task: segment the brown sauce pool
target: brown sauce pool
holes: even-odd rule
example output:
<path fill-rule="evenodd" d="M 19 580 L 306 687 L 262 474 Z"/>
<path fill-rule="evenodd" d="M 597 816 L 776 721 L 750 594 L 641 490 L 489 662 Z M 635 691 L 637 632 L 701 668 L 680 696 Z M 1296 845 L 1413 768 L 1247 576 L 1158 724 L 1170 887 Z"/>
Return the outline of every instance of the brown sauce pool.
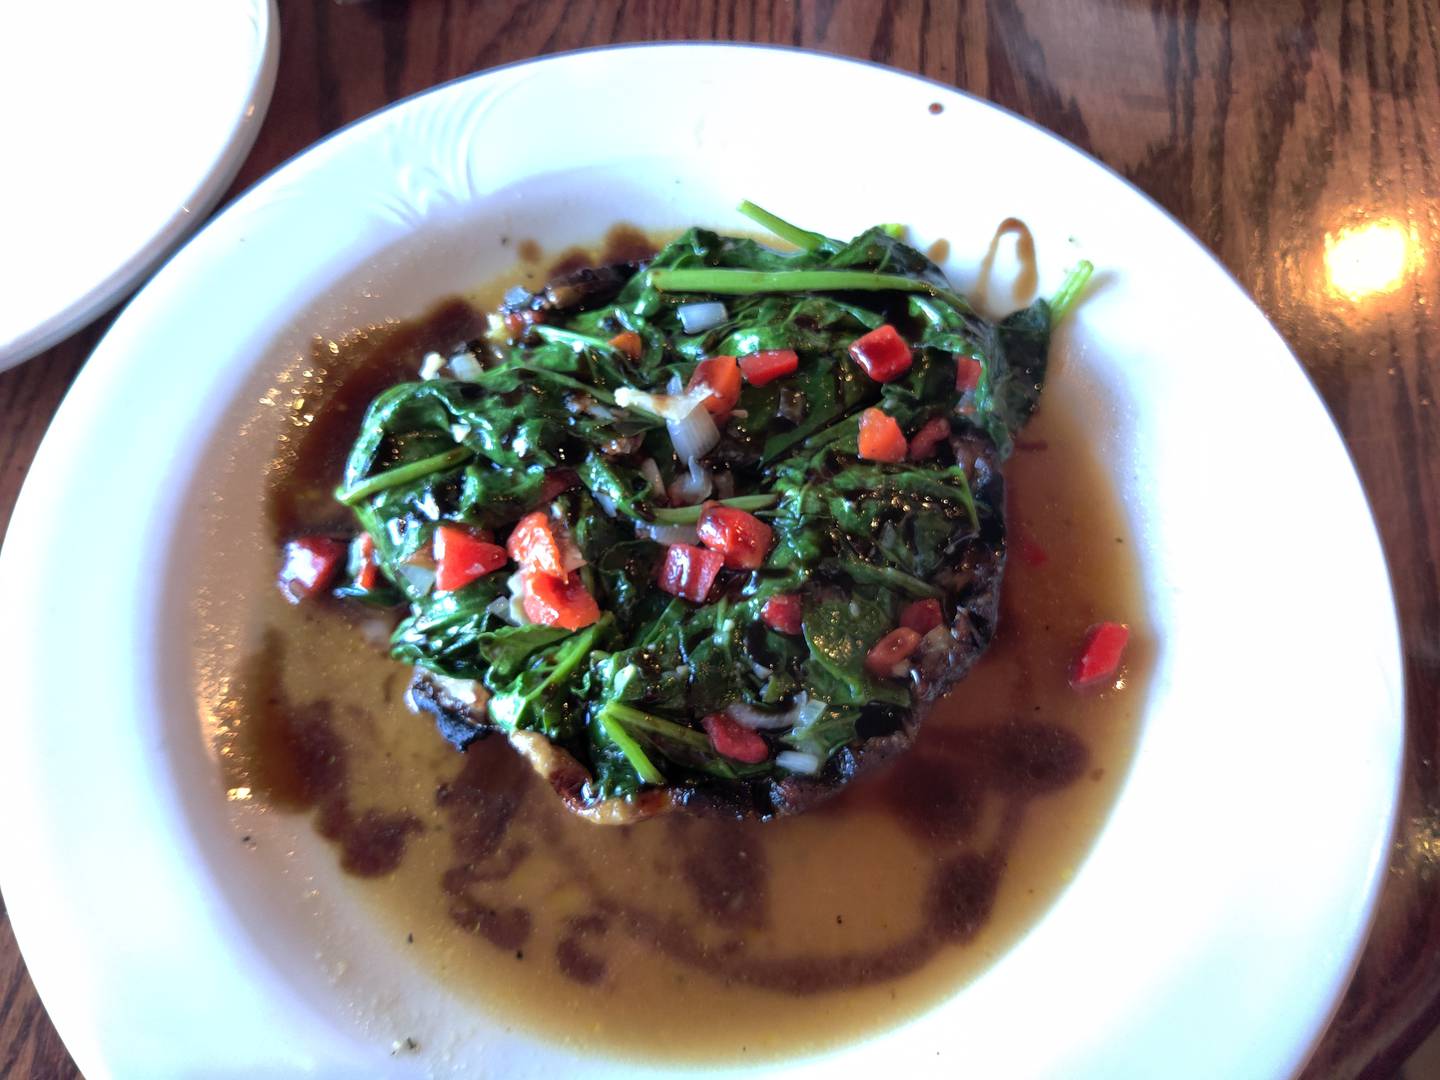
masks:
<path fill-rule="evenodd" d="M 307 814 L 385 926 L 446 984 L 510 1024 L 577 1047 L 671 1062 L 752 1060 L 805 1053 L 857 1040 L 934 1006 L 984 970 L 1034 924 L 1075 872 L 1109 811 L 1135 742 L 1153 648 L 1144 627 L 1140 575 L 1120 506 L 1064 397 L 1050 391 L 1007 467 L 1010 548 L 1000 628 L 991 651 L 931 716 L 911 752 L 809 814 L 766 824 L 669 818 L 605 828 L 576 819 L 503 741 L 490 738 L 461 756 L 402 702 L 409 672 L 372 643 L 385 616 L 355 607 L 288 605 L 269 582 L 254 582 L 253 650 L 229 684 L 229 706 L 239 717 L 221 754 L 228 786 L 244 785 L 274 809 Z M 354 529 L 329 495 L 366 403 L 386 384 L 414 376 L 424 352 L 448 349 L 478 332 L 492 289 L 440 305 L 426 318 L 365 335 L 315 357 L 311 424 L 291 433 L 272 470 L 269 509 L 276 539 L 325 528 Z M 1098 695 L 1072 692 L 1065 673 L 1087 626 L 1104 618 L 1128 622 L 1133 632 L 1121 679 Z M 500 284 L 542 280 L 548 267 L 534 257 Z M 636 253 L 634 231 L 616 231 L 605 255 Z"/>

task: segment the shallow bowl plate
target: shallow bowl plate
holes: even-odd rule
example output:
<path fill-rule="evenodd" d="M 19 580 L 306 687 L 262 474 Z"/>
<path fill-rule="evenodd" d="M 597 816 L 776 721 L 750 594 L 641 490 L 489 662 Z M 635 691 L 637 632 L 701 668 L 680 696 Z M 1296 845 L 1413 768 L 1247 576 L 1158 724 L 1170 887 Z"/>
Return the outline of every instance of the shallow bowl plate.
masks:
<path fill-rule="evenodd" d="M 241 845 L 206 738 L 193 644 L 230 640 L 244 597 L 194 597 L 210 537 L 228 535 L 239 580 L 273 556 L 258 521 L 259 475 L 226 478 L 227 463 L 270 448 L 296 404 L 284 394 L 319 342 L 426 306 L 506 270 L 520 236 L 553 250 L 599 237 L 610 224 L 746 226 L 732 208 L 744 196 L 802 223 L 844 237 L 876 222 L 909 222 L 921 245 L 948 238 L 955 281 L 967 289 L 997 222 L 1020 216 L 1036 237 L 1043 294 L 1082 256 L 1100 267 L 1094 289 L 1058 343 L 1057 383 L 1082 407 L 1132 520 L 1159 649 L 1140 745 L 1109 822 L 1056 906 L 985 974 L 915 1021 L 837 1053 L 775 1066 L 798 1075 L 1284 1076 L 1302 1063 L 1347 981 L 1371 917 L 1396 798 L 1402 738 L 1401 663 L 1389 582 L 1370 513 L 1339 435 L 1285 344 L 1219 264 L 1175 222 L 1115 175 L 1044 131 L 974 98 L 890 70 L 813 54 L 729 46 L 662 46 L 585 52 L 513 66 L 438 88 L 339 132 L 270 176 L 210 224 L 145 287 L 98 347 L 57 416 L 22 494 L 0 563 L 5 715 L 0 755 L 0 877 L 20 941 L 47 1008 L 88 1076 L 460 1074 L 635 1077 L 649 1069 L 536 1042 L 467 1006 L 380 936 L 303 820 L 274 815 L 256 825 L 289 844 Z M 906 159 L 880 176 L 844 150 L 881 133 Z M 1243 361 L 1243 383 L 1215 381 L 1215 356 Z M 402 1035 L 420 1048 L 391 1056 Z"/>

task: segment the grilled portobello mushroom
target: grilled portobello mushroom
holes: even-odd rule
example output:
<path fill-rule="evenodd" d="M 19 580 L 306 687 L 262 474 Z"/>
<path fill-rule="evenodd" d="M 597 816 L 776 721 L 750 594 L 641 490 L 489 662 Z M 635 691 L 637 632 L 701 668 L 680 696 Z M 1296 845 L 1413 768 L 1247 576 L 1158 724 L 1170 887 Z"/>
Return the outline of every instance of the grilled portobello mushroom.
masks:
<path fill-rule="evenodd" d="M 391 655 L 416 666 L 409 697 L 459 750 L 492 733 L 506 737 L 578 815 L 609 824 L 674 811 L 766 818 L 803 811 L 910 744 L 932 703 L 966 673 L 993 639 L 1005 560 L 1003 461 L 1039 398 L 1052 323 L 1073 302 L 1090 269 L 1084 263 L 1052 305 L 1042 300 L 996 324 L 979 317 L 930 260 L 882 226 L 846 242 L 805 231 L 746 204 L 741 208 L 798 249 L 785 252 L 695 227 L 650 261 L 589 269 L 524 296 L 514 292 L 496 315 L 497 334 L 459 366 L 466 378 L 435 378 L 391 387 L 372 403 L 337 492 L 363 528 L 342 593 L 367 601 L 399 600 L 410 612 L 392 636 Z"/>

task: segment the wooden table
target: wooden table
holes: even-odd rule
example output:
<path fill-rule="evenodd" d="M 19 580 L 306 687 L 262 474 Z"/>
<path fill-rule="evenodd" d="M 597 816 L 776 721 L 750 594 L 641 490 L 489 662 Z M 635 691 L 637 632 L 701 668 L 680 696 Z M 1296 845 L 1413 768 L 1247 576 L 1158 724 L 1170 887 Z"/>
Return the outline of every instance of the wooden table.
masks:
<path fill-rule="evenodd" d="M 1425 0 L 878 0 L 693 0 L 482 2 L 455 0 L 283 0 L 280 69 L 269 114 L 232 195 L 337 126 L 439 82 L 521 58 L 614 42 L 674 39 L 722 39 L 795 45 L 885 62 L 979 94 L 1042 124 L 1113 167 L 1165 206 L 1221 258 L 1279 328 L 1314 380 L 1343 432 L 1374 507 L 1397 588 L 1407 653 L 1408 753 L 1400 822 L 1377 923 L 1353 984 L 1309 1070 L 1314 1077 L 1387 1077 L 1440 1017 L 1440 525 L 1439 330 L 1432 317 L 1440 298 L 1440 11 Z M 111 315 L 0 379 L 0 534 L 50 418 Z M 0 921 L 0 1076 L 73 1076 L 75 1069 L 32 988 L 6 919 Z M 1343 663 L 1346 626 L 1337 608 L 1334 663 Z M 1242 358 L 1217 356 L 1217 379 Z M 1408 253 L 1397 277 L 1388 260 Z"/>

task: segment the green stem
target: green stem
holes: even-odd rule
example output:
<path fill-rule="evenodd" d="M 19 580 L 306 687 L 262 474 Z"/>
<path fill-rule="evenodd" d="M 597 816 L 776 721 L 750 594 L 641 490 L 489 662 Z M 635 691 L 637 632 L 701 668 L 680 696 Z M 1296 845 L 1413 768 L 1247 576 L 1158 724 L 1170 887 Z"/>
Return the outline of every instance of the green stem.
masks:
<path fill-rule="evenodd" d="M 605 705 L 598 716 L 602 721 L 619 720 L 629 726 L 656 736 L 672 740 L 708 754 L 714 753 L 707 737 L 700 732 L 682 725 L 617 702 L 610 702 Z"/>
<path fill-rule="evenodd" d="M 1090 261 L 1082 260 L 1070 273 L 1051 302 L 1050 324 L 1052 331 L 1074 307 L 1093 273 L 1094 267 Z"/>
<path fill-rule="evenodd" d="M 944 591 L 896 568 L 879 566 L 851 560 L 836 560 L 835 565 L 859 584 L 873 584 L 894 588 L 919 598 L 943 598 Z"/>
<path fill-rule="evenodd" d="M 613 615 L 607 611 L 597 622 L 566 639 L 554 650 L 554 667 L 540 682 L 523 694 L 514 693 L 498 694 L 491 698 L 489 708 L 490 718 L 509 731 L 517 730 L 527 709 L 553 686 L 567 679 L 589 655 L 599 632 L 613 622 Z"/>
<path fill-rule="evenodd" d="M 451 450 L 377 474 L 361 481 L 352 487 L 336 489 L 336 498 L 345 505 L 352 506 L 378 492 L 407 484 L 415 480 L 446 469 L 471 457 L 471 451 L 462 446 L 457 446 Z"/>
<path fill-rule="evenodd" d="M 779 502 L 779 494 L 757 494 L 710 501 L 705 504 L 717 503 L 724 506 L 748 511 L 771 508 Z M 655 520 L 663 524 L 690 524 L 697 523 L 705 506 L 697 505 L 688 507 L 670 508 L 659 508 L 654 511 Z"/>
<path fill-rule="evenodd" d="M 739 205 L 737 210 L 783 240 L 805 251 L 814 251 L 830 245 L 829 239 L 821 234 L 800 228 L 745 199 Z"/>
<path fill-rule="evenodd" d="M 967 512 L 973 530 L 979 531 L 979 520 L 975 501 L 967 473 L 964 467 L 959 464 L 952 468 L 953 473 L 960 482 L 962 490 L 961 496 Z"/>
<path fill-rule="evenodd" d="M 868 403 L 861 403 L 844 416 L 804 440 L 803 444 L 806 450 L 817 451 L 849 436 L 858 434 L 859 423 L 857 415 L 868 407 Z"/>
<path fill-rule="evenodd" d="M 592 349 L 616 357 L 623 355 L 619 349 L 603 339 L 578 332 L 550 326 L 540 323 L 533 327 L 535 333 L 548 343 L 567 345 L 577 350 Z"/>
<path fill-rule="evenodd" d="M 615 400 L 612 394 L 607 391 L 547 368 L 521 363 L 518 367 L 522 370 L 556 383 L 589 395 L 609 406 L 615 406 Z"/>
<path fill-rule="evenodd" d="M 741 295 L 846 291 L 891 291 L 927 294 L 943 300 L 961 311 L 970 311 L 969 303 L 958 294 L 920 278 L 858 270 L 803 270 L 757 271 L 717 268 L 675 269 L 660 268 L 648 272 L 649 283 L 659 292 Z"/>
<path fill-rule="evenodd" d="M 618 719 L 606 709 L 597 716 L 603 732 L 620 750 L 629 762 L 642 782 L 656 786 L 663 785 L 665 778 L 645 753 L 643 749 L 625 729 Z"/>

